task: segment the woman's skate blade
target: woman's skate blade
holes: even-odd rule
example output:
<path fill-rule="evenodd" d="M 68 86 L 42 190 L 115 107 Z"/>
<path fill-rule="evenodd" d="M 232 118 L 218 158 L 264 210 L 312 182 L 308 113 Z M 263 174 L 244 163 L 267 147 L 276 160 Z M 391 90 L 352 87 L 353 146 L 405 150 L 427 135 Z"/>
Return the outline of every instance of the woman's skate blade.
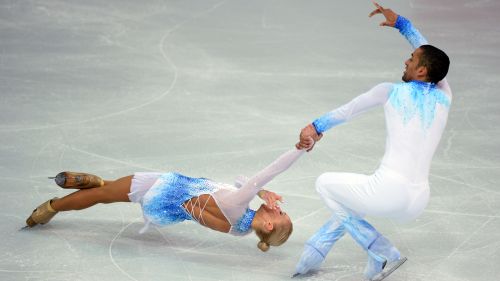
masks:
<path fill-rule="evenodd" d="M 381 281 L 387 277 L 391 274 L 408 260 L 406 257 L 403 257 L 398 260 L 390 264 L 387 265 L 391 268 L 389 268 L 376 275 L 371 281 Z"/>

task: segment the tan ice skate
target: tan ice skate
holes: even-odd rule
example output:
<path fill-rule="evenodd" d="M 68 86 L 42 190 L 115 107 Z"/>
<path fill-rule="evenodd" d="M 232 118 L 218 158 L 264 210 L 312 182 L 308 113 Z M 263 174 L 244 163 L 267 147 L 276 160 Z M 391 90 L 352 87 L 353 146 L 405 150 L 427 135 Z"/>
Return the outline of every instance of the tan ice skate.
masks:
<path fill-rule="evenodd" d="M 50 221 L 57 213 L 58 212 L 54 210 L 50 204 L 52 200 L 57 199 L 57 197 L 47 201 L 36 208 L 31 215 L 26 221 L 26 224 L 30 227 L 32 227 L 38 224 L 44 224 Z"/>
<path fill-rule="evenodd" d="M 95 175 L 84 173 L 70 172 L 66 171 L 58 174 L 54 177 L 50 177 L 50 179 L 54 179 L 57 185 L 63 188 L 84 189 L 90 188 L 99 187 L 104 185 L 104 181 L 99 177 Z"/>

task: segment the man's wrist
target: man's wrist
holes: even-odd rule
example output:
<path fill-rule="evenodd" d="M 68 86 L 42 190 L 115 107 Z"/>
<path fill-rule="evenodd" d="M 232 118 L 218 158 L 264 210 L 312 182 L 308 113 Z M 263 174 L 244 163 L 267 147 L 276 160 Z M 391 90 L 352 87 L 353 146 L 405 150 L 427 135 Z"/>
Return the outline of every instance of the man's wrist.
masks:
<path fill-rule="evenodd" d="M 404 30 L 409 23 L 409 20 L 406 18 L 400 15 L 397 15 L 397 17 L 396 21 L 394 25 L 395 28 L 399 30 Z"/>
<path fill-rule="evenodd" d="M 317 123 L 316 124 L 316 119 L 315 121 L 311 123 L 312 127 L 313 127 L 316 134 L 317 135 L 321 134 L 322 132 L 321 133 Z"/>

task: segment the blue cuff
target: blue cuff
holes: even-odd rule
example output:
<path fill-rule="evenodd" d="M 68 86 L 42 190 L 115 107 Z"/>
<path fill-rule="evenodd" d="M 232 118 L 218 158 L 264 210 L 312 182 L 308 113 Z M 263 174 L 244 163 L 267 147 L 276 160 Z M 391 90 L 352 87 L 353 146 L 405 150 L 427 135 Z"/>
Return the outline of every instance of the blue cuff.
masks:
<path fill-rule="evenodd" d="M 411 24 L 411 22 L 406 18 L 400 15 L 398 15 L 396 22 L 394 27 L 401 31 L 403 31 L 407 29 Z"/>
<path fill-rule="evenodd" d="M 330 112 L 313 121 L 312 125 L 313 125 L 317 133 L 318 134 L 322 133 L 332 128 L 333 127 L 343 123 L 346 120 L 338 119 L 334 118 L 335 114 L 335 112 Z"/>
<path fill-rule="evenodd" d="M 313 127 L 314 127 L 317 134 L 319 135 L 321 133 L 318 124 L 318 119 L 313 122 L 312 123 Z"/>

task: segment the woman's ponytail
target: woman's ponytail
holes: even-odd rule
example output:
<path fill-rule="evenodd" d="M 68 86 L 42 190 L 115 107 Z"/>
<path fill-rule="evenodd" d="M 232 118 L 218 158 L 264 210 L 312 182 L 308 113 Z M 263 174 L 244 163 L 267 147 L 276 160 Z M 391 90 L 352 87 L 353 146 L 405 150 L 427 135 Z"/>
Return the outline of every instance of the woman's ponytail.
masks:
<path fill-rule="evenodd" d="M 261 251 L 265 252 L 269 250 L 270 246 L 268 243 L 261 241 L 257 244 L 257 246 Z"/>

